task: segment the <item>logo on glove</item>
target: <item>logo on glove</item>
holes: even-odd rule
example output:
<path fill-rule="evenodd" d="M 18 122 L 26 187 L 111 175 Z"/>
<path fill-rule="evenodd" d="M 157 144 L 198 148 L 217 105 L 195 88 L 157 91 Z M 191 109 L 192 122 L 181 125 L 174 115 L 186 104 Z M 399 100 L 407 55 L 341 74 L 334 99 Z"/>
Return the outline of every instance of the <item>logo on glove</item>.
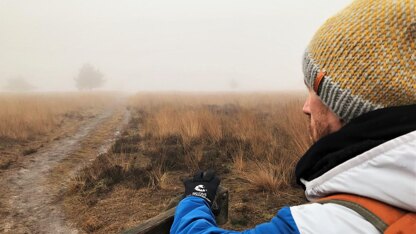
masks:
<path fill-rule="evenodd" d="M 206 192 L 207 191 L 204 186 L 205 185 L 197 185 L 194 189 L 196 190 L 194 191 L 202 192 Z"/>

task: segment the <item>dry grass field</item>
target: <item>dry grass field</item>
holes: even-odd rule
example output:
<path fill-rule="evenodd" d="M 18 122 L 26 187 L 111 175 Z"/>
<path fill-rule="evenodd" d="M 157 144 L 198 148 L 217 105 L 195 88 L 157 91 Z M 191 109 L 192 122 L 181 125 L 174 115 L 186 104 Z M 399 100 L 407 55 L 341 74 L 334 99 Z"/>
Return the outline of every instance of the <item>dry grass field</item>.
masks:
<path fill-rule="evenodd" d="M 101 233 L 113 233 L 132 227 L 164 210 L 168 204 L 170 199 L 181 194 L 183 189 L 181 180 L 196 171 L 211 168 L 215 169 L 222 180 L 222 185 L 230 189 L 230 221 L 223 227 L 238 230 L 242 230 L 268 220 L 283 206 L 298 204 L 304 201 L 303 190 L 295 186 L 293 177 L 294 167 L 297 161 L 310 144 L 306 118 L 301 112 L 304 96 L 300 93 L 256 93 L 234 94 L 224 93 L 208 94 L 158 94 L 146 93 L 131 97 L 129 103 L 132 116 L 127 129 L 115 143 L 109 153 L 100 156 L 84 169 L 73 179 L 65 200 L 65 210 L 68 217 L 86 232 Z"/>
<path fill-rule="evenodd" d="M 94 117 L 98 111 L 103 109 L 114 95 L 106 93 L 29 93 L 25 94 L 19 93 L 0 93 L 0 171 L 5 170 L 18 161 L 21 157 L 32 154 L 49 142 L 58 139 L 66 134 L 71 134 L 85 120 Z"/>
<path fill-rule="evenodd" d="M 17 140 L 26 140 L 49 132 L 58 128 L 66 118 L 76 117 L 80 117 L 82 111 L 89 110 L 92 108 L 102 107 L 107 100 L 106 94 L 87 94 L 71 93 L 61 94 L 57 93 L 53 94 L 11 94 L 0 94 L 0 138 L 7 138 Z"/>

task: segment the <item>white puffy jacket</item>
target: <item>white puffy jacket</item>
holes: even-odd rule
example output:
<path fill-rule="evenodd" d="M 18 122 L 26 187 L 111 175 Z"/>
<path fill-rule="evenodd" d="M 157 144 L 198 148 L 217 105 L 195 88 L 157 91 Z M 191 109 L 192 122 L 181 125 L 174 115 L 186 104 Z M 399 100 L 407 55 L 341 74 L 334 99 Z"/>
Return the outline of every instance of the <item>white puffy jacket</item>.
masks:
<path fill-rule="evenodd" d="M 310 181 L 302 180 L 306 188 L 305 193 L 308 200 L 313 201 L 325 197 L 334 193 L 347 193 L 359 195 L 375 199 L 397 207 L 416 212 L 416 130 L 409 133 L 386 142 L 359 155 L 335 167 L 318 177 Z M 330 203 L 324 204 L 315 203 L 291 207 L 291 212 L 300 233 L 379 233 L 379 231 L 370 223 L 353 210 L 340 205 Z M 325 220 L 326 224 L 322 225 L 322 220 Z"/>

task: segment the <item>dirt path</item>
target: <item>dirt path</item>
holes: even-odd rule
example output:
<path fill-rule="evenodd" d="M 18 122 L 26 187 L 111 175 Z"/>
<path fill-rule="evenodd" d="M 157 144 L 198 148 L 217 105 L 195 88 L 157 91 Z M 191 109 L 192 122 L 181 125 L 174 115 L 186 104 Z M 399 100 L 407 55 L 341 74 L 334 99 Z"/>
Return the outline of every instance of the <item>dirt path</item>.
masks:
<path fill-rule="evenodd" d="M 113 107 L 104 111 L 81 126 L 77 132 L 71 136 L 60 139 L 43 148 L 33 155 L 24 163 L 22 168 L 8 173 L 0 180 L 0 186 L 7 191 L 1 195 L 2 203 L 0 203 L 0 209 L 4 209 L 3 213 L 7 217 L 1 217 L 0 226 L 0 231 L 12 233 L 78 233 L 78 230 L 66 221 L 64 215 L 61 210 L 61 199 L 69 178 L 78 170 L 90 160 L 100 153 L 106 152 L 120 133 L 123 127 L 127 124 L 131 114 L 125 108 Z M 72 156 L 81 150 L 84 141 L 92 137 L 96 137 L 95 143 L 91 143 L 92 155 L 90 149 L 88 158 Z M 105 128 L 106 133 L 99 137 L 94 136 L 98 128 Z M 119 115 L 119 121 L 110 121 L 115 115 Z M 66 163 L 65 170 L 55 170 Z M 108 122 L 112 124 L 110 127 Z"/>

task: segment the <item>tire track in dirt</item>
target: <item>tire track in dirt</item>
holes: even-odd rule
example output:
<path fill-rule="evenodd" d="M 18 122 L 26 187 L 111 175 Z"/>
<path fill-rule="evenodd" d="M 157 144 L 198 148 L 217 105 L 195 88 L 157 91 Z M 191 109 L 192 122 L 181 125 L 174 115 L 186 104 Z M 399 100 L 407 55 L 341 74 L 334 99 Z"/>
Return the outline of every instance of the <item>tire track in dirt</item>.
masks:
<path fill-rule="evenodd" d="M 81 162 L 65 175 L 60 175 L 60 181 L 54 181 L 55 185 L 51 186 L 50 181 L 47 179 L 52 176 L 53 169 L 59 166 L 61 162 L 67 158 L 81 147 L 81 143 L 101 124 L 113 116 L 120 108 L 113 107 L 106 110 L 80 127 L 78 131 L 71 136 L 63 138 L 50 144 L 31 156 L 30 159 L 23 163 L 23 167 L 0 180 L 0 186 L 7 191 L 3 196 L 3 199 L 9 198 L 7 206 L 0 209 L 6 209 L 8 214 L 6 218 L 0 223 L 3 227 L 2 231 L 12 233 L 78 233 L 78 230 L 70 224 L 66 222 L 65 217 L 61 209 L 61 202 L 62 194 L 68 179 L 76 173 L 87 162 Z M 130 112 L 124 109 L 123 118 L 113 129 L 113 134 L 103 142 L 98 147 L 94 156 L 107 151 L 129 121 Z M 91 160 L 87 158 L 83 160 Z"/>

